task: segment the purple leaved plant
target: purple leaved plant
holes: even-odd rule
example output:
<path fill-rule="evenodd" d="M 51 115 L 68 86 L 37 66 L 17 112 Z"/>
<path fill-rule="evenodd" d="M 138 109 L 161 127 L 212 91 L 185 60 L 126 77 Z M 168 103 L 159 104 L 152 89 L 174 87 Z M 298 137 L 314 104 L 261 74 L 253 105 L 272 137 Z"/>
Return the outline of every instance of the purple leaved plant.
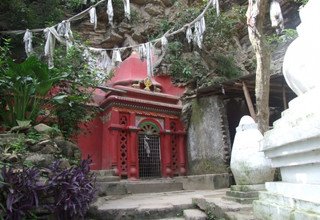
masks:
<path fill-rule="evenodd" d="M 46 170 L 46 177 L 43 179 L 43 173 L 36 167 L 19 170 L 9 167 L 4 166 L 1 170 L 0 179 L 0 218 L 18 220 L 36 216 L 39 209 L 44 210 L 48 210 L 48 214 L 53 214 L 56 219 L 79 219 L 84 217 L 89 208 L 89 204 L 93 200 L 95 193 L 94 183 L 95 178 L 90 171 L 90 164 L 92 161 L 89 157 L 87 160 L 83 160 L 79 166 L 75 166 L 65 170 L 60 169 L 60 163 L 58 160 Z"/>

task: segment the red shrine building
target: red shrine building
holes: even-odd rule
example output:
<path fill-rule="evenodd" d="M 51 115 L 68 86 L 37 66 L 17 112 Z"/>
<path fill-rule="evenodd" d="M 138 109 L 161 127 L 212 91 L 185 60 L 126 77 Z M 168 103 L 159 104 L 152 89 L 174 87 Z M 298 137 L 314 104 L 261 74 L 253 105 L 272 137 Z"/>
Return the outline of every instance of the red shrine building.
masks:
<path fill-rule="evenodd" d="M 92 169 L 98 170 L 113 169 L 119 177 L 132 179 L 145 178 L 171 177 L 186 174 L 186 133 L 180 118 L 182 107 L 180 97 L 184 91 L 184 88 L 174 87 L 169 76 L 157 76 L 150 79 L 147 76 L 147 66 L 146 61 L 141 61 L 138 54 L 134 53 L 124 61 L 115 69 L 115 74 L 107 84 L 113 90 L 96 90 L 93 97 L 95 105 L 101 108 L 102 112 L 85 126 L 88 132 L 78 136 L 77 141 L 82 151 L 83 159 L 90 155 L 93 160 Z"/>

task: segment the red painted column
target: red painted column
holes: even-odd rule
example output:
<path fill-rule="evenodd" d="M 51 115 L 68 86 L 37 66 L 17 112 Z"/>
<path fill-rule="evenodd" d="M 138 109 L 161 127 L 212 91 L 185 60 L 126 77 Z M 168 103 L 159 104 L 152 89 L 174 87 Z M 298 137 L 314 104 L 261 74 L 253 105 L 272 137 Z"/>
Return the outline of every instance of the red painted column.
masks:
<path fill-rule="evenodd" d="M 138 165 L 138 150 L 137 152 L 138 134 L 139 128 L 136 127 L 135 124 L 136 113 L 130 113 L 130 121 L 129 132 L 128 151 L 128 175 L 129 179 L 134 180 L 138 179 L 139 178 L 139 174 L 138 169 L 139 171 Z"/>
<path fill-rule="evenodd" d="M 103 170 L 112 168 L 111 167 L 111 156 L 109 146 L 110 148 L 109 143 L 110 141 L 108 140 L 110 136 L 110 130 L 108 129 L 108 125 L 110 122 L 111 121 L 107 121 L 109 116 L 111 116 L 111 113 L 109 112 L 105 113 L 103 113 L 102 117 L 101 115 L 102 125 L 102 133 L 101 156 L 101 169 Z"/>
<path fill-rule="evenodd" d="M 170 136 L 171 138 L 170 131 L 170 121 L 167 117 L 166 119 L 165 117 L 164 130 L 161 135 L 161 143 L 162 165 L 162 176 L 165 177 L 172 177 L 173 173 L 172 174 L 172 170 L 171 163 L 172 165 L 171 156 L 171 149 Z"/>
<path fill-rule="evenodd" d="M 118 155 L 120 151 L 118 148 L 119 146 L 119 131 L 114 129 L 113 127 L 119 126 L 119 112 L 116 110 L 112 109 L 111 114 L 111 118 L 109 130 L 110 137 L 109 135 L 110 141 L 108 147 L 109 147 L 111 156 L 111 166 L 113 170 L 114 168 L 115 174 L 116 175 L 120 175 L 118 165 L 118 161 L 119 155 Z"/>

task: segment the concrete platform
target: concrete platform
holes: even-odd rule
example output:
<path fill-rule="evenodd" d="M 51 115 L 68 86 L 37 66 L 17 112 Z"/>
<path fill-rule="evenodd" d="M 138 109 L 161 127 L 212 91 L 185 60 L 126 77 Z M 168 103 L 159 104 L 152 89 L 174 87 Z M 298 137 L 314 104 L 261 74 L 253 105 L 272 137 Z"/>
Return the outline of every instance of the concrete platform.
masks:
<path fill-rule="evenodd" d="M 183 210 L 196 208 L 196 207 L 191 198 L 208 196 L 212 198 L 218 197 L 219 198 L 225 195 L 226 189 L 222 189 L 220 190 L 188 190 L 158 193 L 138 194 L 109 196 L 99 198 L 91 207 L 89 211 L 89 217 L 95 219 L 113 220 L 128 219 L 135 219 L 139 220 L 148 219 L 185 219 L 183 216 Z"/>

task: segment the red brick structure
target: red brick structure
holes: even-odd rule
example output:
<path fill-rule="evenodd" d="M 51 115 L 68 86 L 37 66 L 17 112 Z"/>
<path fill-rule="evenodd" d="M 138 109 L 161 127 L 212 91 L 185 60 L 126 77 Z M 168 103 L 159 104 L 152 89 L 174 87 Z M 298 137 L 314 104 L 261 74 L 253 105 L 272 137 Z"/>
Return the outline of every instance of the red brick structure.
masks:
<path fill-rule="evenodd" d="M 80 135 L 77 139 L 85 159 L 90 154 L 93 159 L 92 169 L 114 169 L 116 174 L 124 178 L 136 179 L 147 177 L 169 177 L 186 174 L 186 155 L 185 130 L 180 120 L 182 106 L 179 98 L 184 91 L 184 88 L 175 87 L 168 76 L 160 76 L 154 77 L 150 80 L 147 80 L 147 74 L 146 61 L 142 62 L 139 58 L 137 54 L 133 53 L 130 57 L 123 62 L 116 70 L 114 76 L 107 84 L 118 91 L 96 91 L 94 97 L 95 104 L 104 110 L 93 120 L 85 125 L 88 130 L 87 134 Z"/>

